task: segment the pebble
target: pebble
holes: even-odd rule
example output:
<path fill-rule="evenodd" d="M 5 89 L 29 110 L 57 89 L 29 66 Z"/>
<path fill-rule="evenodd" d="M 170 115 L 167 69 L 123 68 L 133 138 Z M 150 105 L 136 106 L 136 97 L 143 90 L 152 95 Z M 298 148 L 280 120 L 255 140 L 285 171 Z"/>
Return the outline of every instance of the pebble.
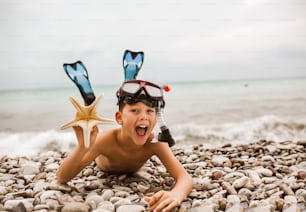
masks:
<path fill-rule="evenodd" d="M 70 202 L 72 203 L 68 203 L 64 205 L 61 211 L 62 212 L 88 212 L 89 210 L 88 211 L 88 206 L 86 204 L 77 202 Z"/>
<path fill-rule="evenodd" d="M 141 205 L 123 205 L 119 207 L 118 208 L 116 211 L 117 212 L 142 212 L 146 211 L 145 207 Z"/>
<path fill-rule="evenodd" d="M 239 189 L 245 186 L 249 179 L 248 177 L 244 176 L 234 181 L 233 184 L 234 188 Z"/>
<path fill-rule="evenodd" d="M 199 144 L 190 149 L 175 147 L 171 149 L 178 159 L 193 178 L 194 184 L 193 189 L 186 199 L 173 211 L 184 212 L 207 211 L 288 211 L 306 211 L 306 141 L 292 142 L 293 141 L 276 142 L 263 140 L 251 144 L 234 146 L 227 145 L 223 147 L 206 149 L 204 145 Z M 36 212 L 55 211 L 63 211 L 126 212 L 149 211 L 143 199 L 144 196 L 149 196 L 162 189 L 168 190 L 176 183 L 157 158 L 153 156 L 142 168 L 143 172 L 137 176 L 132 176 L 124 174 L 116 175 L 100 172 L 94 161 L 67 184 L 59 184 L 56 179 L 56 172 L 60 163 L 67 154 L 49 151 L 36 156 L 11 158 L 4 156 L 0 157 L 0 211 L 32 211 Z"/>

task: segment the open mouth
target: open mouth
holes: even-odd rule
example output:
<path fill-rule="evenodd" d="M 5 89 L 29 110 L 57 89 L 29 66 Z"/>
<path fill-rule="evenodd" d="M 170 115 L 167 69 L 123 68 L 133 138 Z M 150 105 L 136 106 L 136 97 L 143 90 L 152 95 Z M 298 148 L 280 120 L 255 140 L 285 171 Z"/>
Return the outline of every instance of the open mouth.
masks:
<path fill-rule="evenodd" d="M 142 136 L 144 136 L 146 134 L 148 127 L 145 125 L 140 125 L 136 127 L 136 131 L 137 135 Z"/>

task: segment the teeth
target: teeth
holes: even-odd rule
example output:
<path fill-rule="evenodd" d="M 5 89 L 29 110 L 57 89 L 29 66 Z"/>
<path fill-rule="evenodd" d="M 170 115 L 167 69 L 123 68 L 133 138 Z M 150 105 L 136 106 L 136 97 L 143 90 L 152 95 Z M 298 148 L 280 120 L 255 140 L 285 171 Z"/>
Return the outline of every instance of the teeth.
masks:
<path fill-rule="evenodd" d="M 139 125 L 140 128 L 146 128 L 148 126 L 144 125 Z"/>

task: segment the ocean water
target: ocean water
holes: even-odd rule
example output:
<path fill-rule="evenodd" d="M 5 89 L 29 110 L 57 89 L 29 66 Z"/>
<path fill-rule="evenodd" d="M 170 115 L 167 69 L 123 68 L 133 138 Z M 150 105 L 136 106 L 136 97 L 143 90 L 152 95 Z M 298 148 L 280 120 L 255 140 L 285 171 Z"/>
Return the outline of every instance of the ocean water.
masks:
<path fill-rule="evenodd" d="M 190 146 L 194 144 L 203 144 L 208 147 L 216 147 L 228 144 L 245 144 L 263 139 L 278 141 L 290 140 L 297 141 L 306 139 L 306 78 L 294 78 L 292 79 L 245 80 L 202 82 L 176 83 L 171 84 L 171 92 L 165 94 L 166 103 L 165 114 L 165 119 L 176 141 L 176 146 Z M 75 110 L 69 100 L 69 95 L 81 100 L 80 92 L 72 83 L 70 88 L 64 88 L 16 90 L 0 90 L 0 156 L 6 155 L 10 156 L 31 155 L 50 150 L 69 151 L 77 143 L 71 129 L 60 131 L 60 126 L 73 118 Z M 113 118 L 117 109 L 115 92 L 119 86 L 95 86 L 96 96 L 104 94 L 102 101 L 98 108 L 98 112 L 102 117 Z M 100 130 L 118 127 L 117 125 L 100 125 Z"/>

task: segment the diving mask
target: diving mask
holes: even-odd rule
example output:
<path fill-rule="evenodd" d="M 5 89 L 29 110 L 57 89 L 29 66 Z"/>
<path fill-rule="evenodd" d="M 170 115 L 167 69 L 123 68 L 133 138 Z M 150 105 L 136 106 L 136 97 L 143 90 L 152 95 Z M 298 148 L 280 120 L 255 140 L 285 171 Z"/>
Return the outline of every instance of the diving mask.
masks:
<path fill-rule="evenodd" d="M 159 86 L 153 83 L 147 81 L 139 80 L 129 80 L 124 82 L 117 92 L 118 103 L 123 102 L 129 104 L 133 104 L 140 101 L 151 107 L 162 107 L 162 109 L 165 105 L 165 102 L 163 96 L 163 89 Z"/>

